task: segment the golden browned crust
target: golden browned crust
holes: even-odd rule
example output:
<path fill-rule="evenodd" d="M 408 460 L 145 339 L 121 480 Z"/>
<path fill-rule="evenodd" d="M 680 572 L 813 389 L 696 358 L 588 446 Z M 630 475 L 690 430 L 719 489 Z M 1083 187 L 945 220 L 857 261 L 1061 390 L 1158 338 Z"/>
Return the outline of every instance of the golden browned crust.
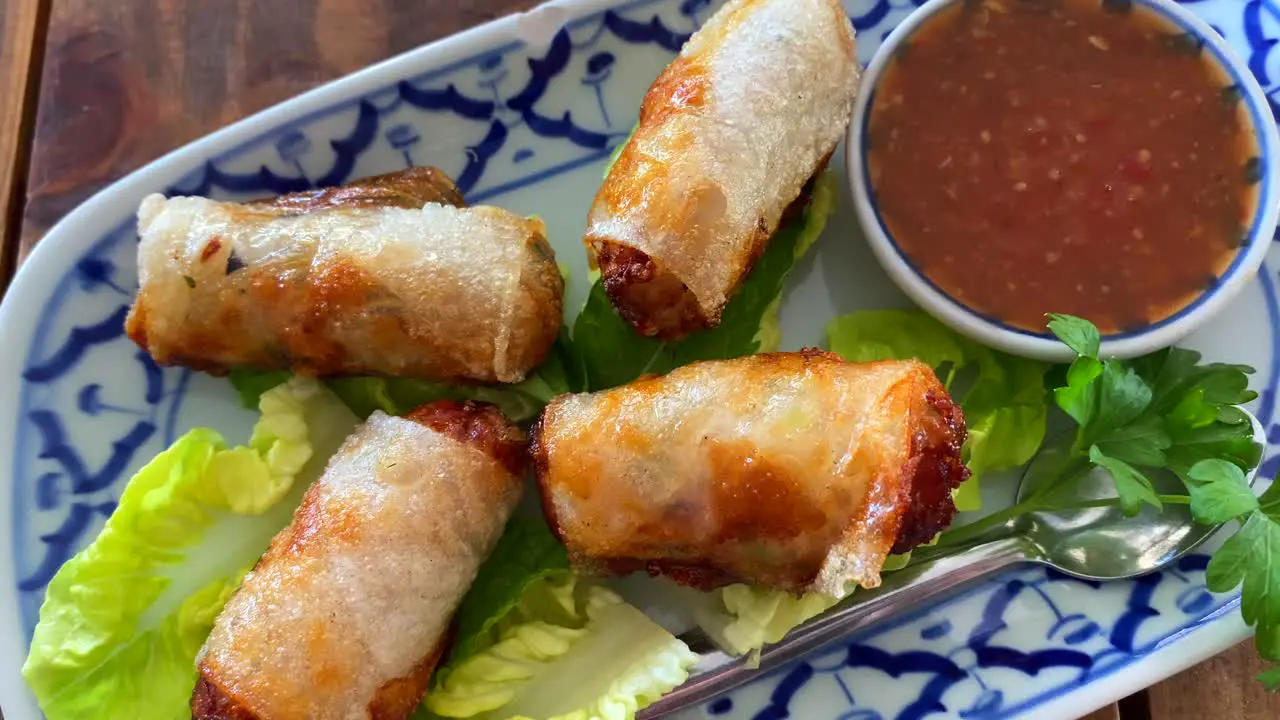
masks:
<path fill-rule="evenodd" d="M 516 335 L 512 340 L 514 346 L 524 349 L 524 354 L 513 355 L 510 361 L 522 367 L 534 368 L 541 364 L 549 354 L 560 332 L 563 321 L 564 280 L 555 261 L 554 251 L 544 233 L 536 232 L 525 252 L 533 258 L 526 265 L 520 279 L 523 300 L 516 308 L 517 317 L 515 321 Z M 525 330 L 531 334 L 532 338 L 522 337 Z"/>
<path fill-rule="evenodd" d="M 247 204 L 257 209 L 281 210 L 283 214 L 301 214 L 338 207 L 363 208 L 394 207 L 417 209 L 430 202 L 461 207 L 465 206 L 464 198 L 449 176 L 435 167 L 420 166 L 381 175 L 357 179 L 341 186 L 296 192 Z"/>
<path fill-rule="evenodd" d="M 643 572 L 654 577 L 665 576 L 682 585 L 708 591 L 738 581 L 710 564 L 690 564 L 672 561 L 637 558 L 596 558 L 577 552 L 565 536 L 564 529 L 557 516 L 552 483 L 546 480 L 550 478 L 550 461 L 547 445 L 543 436 L 544 425 L 558 400 L 554 399 L 543 410 L 530 428 L 529 441 L 530 465 L 535 477 L 543 514 L 553 535 L 567 550 L 572 567 L 585 574 L 622 577 L 637 572 Z"/>
<path fill-rule="evenodd" d="M 246 204 L 216 203 L 188 197 L 161 201 L 162 212 L 191 221 L 199 230 L 156 230 L 153 237 L 145 233 L 139 262 L 153 270 L 144 282 L 125 321 L 127 335 L 162 365 L 181 365 L 220 376 L 232 367 L 283 368 L 302 375 L 321 376 L 376 374 L 451 382 L 517 382 L 545 358 L 561 329 L 563 284 L 542 224 L 487 206 L 445 213 L 445 205 L 462 206 L 462 198 L 448 178 L 435 168 L 416 168 L 330 188 Z M 400 274 L 375 252 L 343 253 L 340 247 L 317 250 L 315 240 L 344 223 L 343 216 L 372 208 L 395 209 L 393 215 L 426 205 L 424 216 L 447 219 L 451 243 L 465 237 L 484 259 L 486 244 L 523 243 L 519 255 L 471 269 L 457 261 L 435 281 L 427 283 L 420 274 Z M 280 248 L 248 264 L 237 254 L 234 240 L 214 222 L 237 227 L 242 221 L 246 232 L 270 235 Z M 485 267 L 508 273 L 520 284 L 477 282 Z M 301 236 L 290 237 L 292 217 L 308 228 Z M 374 232 L 370 243 L 377 249 L 381 237 Z M 170 251 L 178 262 L 176 267 L 165 258 Z M 208 205 L 177 205 L 198 200 Z M 459 308 L 444 307 L 455 298 Z"/>
<path fill-rule="evenodd" d="M 265 720 L 255 712 L 228 693 L 217 681 L 213 674 L 205 664 L 201 663 L 199 667 L 199 676 L 191 700 L 192 720 Z"/>
<path fill-rule="evenodd" d="M 944 392 L 930 392 L 925 399 L 932 411 L 932 419 L 916 431 L 912 440 L 912 455 L 903 471 L 906 480 L 900 489 L 899 505 L 906 509 L 900 521 L 892 553 L 905 553 L 930 540 L 949 526 L 956 512 L 952 491 L 969 478 L 970 472 L 961 459 L 961 449 L 968 435 L 962 411 Z"/>
<path fill-rule="evenodd" d="M 404 720 L 409 717 L 422 701 L 425 696 L 430 678 L 445 650 L 451 642 L 447 635 L 429 655 L 418 664 L 409 675 L 391 680 L 380 687 L 368 707 L 370 720 Z"/>
<path fill-rule="evenodd" d="M 441 400 L 422 405 L 406 414 L 405 418 L 422 424 L 461 443 L 472 445 L 498 460 L 513 475 L 522 474 L 527 458 L 527 443 L 523 432 L 507 420 L 495 405 L 471 401 L 461 402 L 449 400 Z"/>
<path fill-rule="evenodd" d="M 326 330 L 335 317 L 357 314 L 371 303 L 376 303 L 383 290 L 380 284 L 357 265 L 344 257 L 322 268 L 306 283 L 283 283 L 271 266 L 243 270 L 251 275 L 244 284 L 228 285 L 220 294 L 223 298 L 208 309 L 217 319 L 189 329 L 178 341 L 169 343 L 163 353 L 148 343 L 147 319 L 150 308 L 142 292 L 126 318 L 126 334 L 163 366 L 180 365 L 218 376 L 226 375 L 229 366 L 212 358 L 222 357 L 234 348 L 240 353 L 254 346 L 224 329 L 241 327 L 244 308 L 298 309 L 287 323 L 282 323 L 275 345 L 262 346 L 260 355 L 245 357 L 243 365 L 262 368 L 285 367 L 300 375 L 323 377 L 344 374 L 377 374 L 381 368 L 356 364 Z M 389 314 L 366 319 L 367 340 L 375 345 L 403 345 L 407 329 L 401 317 Z M 466 368 L 460 360 L 432 344 L 438 339 L 432 338 L 420 341 L 433 359 L 433 371 L 441 377 L 466 376 Z"/>
<path fill-rule="evenodd" d="M 605 289 L 620 316 L 642 335 L 669 341 L 678 340 L 700 330 L 717 326 L 720 319 L 718 310 L 709 318 L 702 310 L 695 295 L 677 275 L 662 267 L 648 254 L 589 227 L 584 240 L 594 264 L 599 268 Z M 645 94 L 640 110 L 637 132 L 663 123 L 668 117 L 705 104 L 711 87 L 706 67 L 682 55 L 668 65 Z M 646 190 L 655 182 L 663 184 L 671 168 L 642 155 L 630 141 L 624 148 L 597 194 L 593 205 L 613 215 L 621 214 L 626 208 L 647 203 Z M 683 217 L 667 217 L 664 229 L 673 235 L 684 231 Z M 752 242 L 761 251 L 768 238 L 766 234 Z"/>
<path fill-rule="evenodd" d="M 127 337 L 144 350 L 150 352 L 150 346 L 146 330 L 148 326 L 148 307 L 143 303 L 135 301 L 132 305 L 125 319 L 125 330 Z"/>
<path fill-rule="evenodd" d="M 290 365 L 296 373 L 323 377 L 342 373 L 361 374 L 374 369 L 352 367 L 338 345 L 330 340 L 323 329 L 336 313 L 355 309 L 375 297 L 380 286 L 352 263 L 340 263 L 328 268 L 307 287 L 283 283 L 269 273 L 259 273 L 248 289 L 255 302 L 267 307 L 281 307 L 299 303 L 308 310 L 298 323 L 288 325 L 283 343 L 268 357 L 255 358 L 249 363 L 271 368 L 279 364 Z M 448 175 L 435 167 L 421 166 L 376 176 L 357 179 L 340 186 L 291 193 L 243 204 L 247 212 L 286 216 L 299 215 L 335 208 L 420 208 L 429 202 L 465 207 L 464 198 Z M 223 333 L 194 332 L 156 361 L 166 365 L 181 365 L 221 377 L 229 368 L 211 359 L 237 341 Z M 138 297 L 126 319 L 126 334 L 137 344 L 155 356 L 146 334 L 148 306 Z M 371 334 L 393 343 L 404 333 L 403 323 L 389 316 L 377 320 Z M 225 316 L 216 326 L 237 327 L 240 311 L 237 302 L 218 303 L 217 312 Z M 201 263 L 217 257 L 223 243 L 217 236 L 201 251 Z M 227 274 L 237 271 L 234 253 L 228 260 Z M 460 372 L 460 369 L 441 368 L 442 373 Z"/>
<path fill-rule="evenodd" d="M 524 445 L 520 433 L 489 405 L 446 401 L 423 405 L 402 419 L 375 413 L 334 456 L 324 476 L 308 489 L 290 524 L 275 536 L 249 576 L 222 611 L 199 657 L 199 680 L 191 702 L 194 719 L 245 720 L 358 716 L 378 720 L 405 720 L 421 702 L 433 672 L 451 641 L 451 618 L 478 565 L 491 550 L 520 495 L 523 480 L 490 457 L 490 453 L 516 464 Z"/>
<path fill-rule="evenodd" d="M 432 674 L 450 641 L 446 636 L 407 676 L 389 680 L 380 687 L 368 707 L 370 720 L 404 720 L 409 717 L 423 700 Z M 199 676 L 191 701 L 192 720 L 267 720 L 234 697 L 219 684 L 207 666 L 201 663 Z"/>
<path fill-rule="evenodd" d="M 540 503 L 544 516 L 552 533 L 562 545 L 568 545 L 561 534 L 560 525 L 556 516 L 555 504 L 551 495 L 551 484 L 542 482 L 542 478 L 550 477 L 550 466 L 549 449 L 543 437 L 543 430 L 549 414 L 563 396 L 558 396 L 550 401 L 537 416 L 528 431 L 528 451 L 529 467 L 536 481 L 534 484 L 539 494 Z"/>
<path fill-rule="evenodd" d="M 725 306 L 737 292 L 810 177 L 820 171 L 844 131 L 856 86 L 853 33 L 840 3 L 830 0 L 731 0 L 709 19 L 651 85 L 642 101 L 637 128 L 617 158 L 594 200 L 583 241 L 619 314 L 641 334 L 671 341 L 719 324 Z"/>
<path fill-rule="evenodd" d="M 574 544 L 570 543 L 556 513 L 552 483 L 543 479 L 550 478 L 550 461 L 543 433 L 544 423 L 557 402 L 554 398 L 534 422 L 530 430 L 529 441 L 530 464 L 535 477 L 543 514 L 553 535 L 567 549 L 571 565 L 580 572 L 591 575 L 622 577 L 637 572 L 643 572 L 654 577 L 665 576 L 682 585 L 706 591 L 748 579 L 740 578 L 725 572 L 711 563 L 691 563 L 680 561 L 624 557 L 614 558 L 595 558 L 576 551 Z"/>
<path fill-rule="evenodd" d="M 697 109 L 705 106 L 711 89 L 711 82 L 706 64 L 690 57 L 680 56 L 668 65 L 653 83 L 642 100 L 638 122 L 641 127 L 659 124 L 670 116 L 691 109 Z"/>
<path fill-rule="evenodd" d="M 637 249 L 603 239 L 595 244 L 595 256 L 605 290 L 619 315 L 642 335 L 668 340 L 677 340 L 699 330 L 714 326 L 719 320 L 712 321 L 702 314 L 695 296 L 678 277 L 662 270 L 650 256 Z"/>
<path fill-rule="evenodd" d="M 704 315 L 696 297 L 676 275 L 666 270 L 646 253 L 636 248 L 607 239 L 589 235 L 587 240 L 607 294 L 619 315 L 641 335 L 674 342 L 695 332 L 718 326 L 719 316 L 710 319 Z M 800 218 L 812 200 L 812 191 L 816 178 L 825 169 L 830 158 L 829 153 L 820 164 L 818 170 L 784 212 L 782 223 Z M 743 281 L 764 250 L 771 237 L 760 224 L 748 257 L 748 270 L 741 275 Z"/>
<path fill-rule="evenodd" d="M 531 431 L 532 463 L 548 524 L 569 550 L 571 563 L 584 572 L 613 575 L 642 571 L 705 590 L 739 581 L 794 591 L 839 592 L 847 580 L 877 585 L 879 568 L 889 551 L 902 552 L 928 540 L 949 523 L 955 512 L 950 492 L 969 475 L 959 456 L 965 437 L 963 416 L 929 367 L 915 361 L 852 364 L 827 351 L 809 350 L 693 364 L 665 378 L 646 379 L 590 396 L 563 396 L 550 403 Z M 770 398 L 795 397 L 796 426 L 775 408 L 761 426 L 726 432 L 719 429 L 750 422 L 763 400 L 751 392 L 762 387 Z M 809 441 L 814 412 L 826 418 L 829 426 Z M 660 399 L 664 409 L 660 418 L 642 409 Z M 684 429 L 673 436 L 671 422 Z"/>

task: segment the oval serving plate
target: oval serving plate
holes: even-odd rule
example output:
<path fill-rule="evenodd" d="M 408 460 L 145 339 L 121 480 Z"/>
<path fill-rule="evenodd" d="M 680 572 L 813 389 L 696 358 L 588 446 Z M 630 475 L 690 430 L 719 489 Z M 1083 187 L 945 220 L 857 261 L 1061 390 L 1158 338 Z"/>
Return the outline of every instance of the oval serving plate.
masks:
<path fill-rule="evenodd" d="M 418 164 L 435 164 L 456 178 L 469 198 L 544 217 L 558 255 L 578 279 L 586 276 L 580 238 L 604 161 L 631 128 L 648 84 L 716 4 L 707 0 L 566 0 L 477 28 L 347 77 L 207 137 L 131 175 L 84 204 L 49 233 L 13 281 L 0 315 L 0 458 L 9 463 L 8 484 L 0 482 L 0 516 L 10 527 L 0 540 L 0 706 L 9 720 L 41 717 L 19 674 L 46 584 L 61 563 L 95 536 L 130 474 L 190 426 L 212 426 L 241 441 L 253 422 L 225 381 L 179 369 L 159 369 L 123 335 L 123 318 L 136 284 L 134 212 L 142 196 L 157 191 L 239 200 L 335 183 Z M 1246 638 L 1236 595 L 1214 595 L 1204 588 L 1205 555 L 1192 555 L 1168 571 L 1131 582 L 1094 585 L 1031 569 L 1016 570 L 983 582 L 935 606 L 904 609 L 902 616 L 683 714 L 683 718 L 1072 718 L 1189 666 Z M 866 248 L 843 190 L 840 205 L 818 245 L 795 271 L 782 312 L 785 349 L 821 344 L 827 319 L 856 309 L 906 305 Z M 1211 327 L 1185 342 L 1214 359 L 1253 364 L 1261 396 L 1251 408 L 1277 439 L 1275 394 L 1280 376 L 1275 349 L 1280 326 L 1279 255 L 1273 251 L 1258 278 Z M 1203 0 L 1191 6 L 1242 54 L 1270 97 L 1280 97 L 1280 0 Z M 846 0 L 864 64 L 885 35 L 916 6 L 909 0 Z M 586 288 L 574 283 L 565 306 L 580 308 Z M 1271 446 L 1261 473 L 1274 474 L 1280 459 Z"/>

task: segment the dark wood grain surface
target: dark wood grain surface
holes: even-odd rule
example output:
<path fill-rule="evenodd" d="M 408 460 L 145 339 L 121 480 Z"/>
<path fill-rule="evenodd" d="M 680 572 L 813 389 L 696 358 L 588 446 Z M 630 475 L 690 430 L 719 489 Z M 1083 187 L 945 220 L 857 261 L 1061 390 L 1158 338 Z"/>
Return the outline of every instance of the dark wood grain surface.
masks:
<path fill-rule="evenodd" d="M 27 139 L 37 87 L 33 66 L 37 53 L 36 42 L 45 19 L 41 15 L 44 9 L 38 0 L 6 0 L 0 11 L 0 209 L 3 213 L 0 217 L 0 289 L 12 273 L 15 262 L 16 245 L 7 241 L 16 232 L 21 221 L 23 187 L 27 166 Z"/>
<path fill-rule="evenodd" d="M 158 156 L 247 115 L 357 69 L 460 30 L 535 4 L 531 0 L 130 0 L 4 0 L 0 15 L 0 199 L 6 211 L 0 219 L 0 291 L 6 285 L 13 267 L 58 219 L 99 189 Z M 1248 642 L 1121 703 L 1090 714 L 1086 720 L 1259 720 L 1280 718 L 1280 697 L 1265 695 L 1252 679 L 1259 665 Z"/>
<path fill-rule="evenodd" d="M 1263 665 L 1253 646 L 1252 640 L 1237 646 L 1176 676 L 1155 685 L 1148 690 L 1146 696 L 1150 717 L 1154 720 L 1199 720 L 1203 719 L 1244 720 L 1280 720 L 1280 693 L 1270 694 L 1263 691 L 1253 677 L 1263 670 Z"/>
<path fill-rule="evenodd" d="M 241 118 L 338 77 L 417 46 L 534 4 L 531 0 L 233 0 L 53 0 L 50 15 L 30 171 L 19 253 L 24 255 L 54 222 L 103 186 L 164 153 Z"/>

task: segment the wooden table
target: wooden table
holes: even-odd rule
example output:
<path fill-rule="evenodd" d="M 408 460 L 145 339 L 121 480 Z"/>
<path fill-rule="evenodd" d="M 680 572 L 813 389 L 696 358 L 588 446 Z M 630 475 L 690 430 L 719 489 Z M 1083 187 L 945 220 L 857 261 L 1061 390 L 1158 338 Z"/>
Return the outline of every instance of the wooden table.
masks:
<path fill-rule="evenodd" d="M 5 0 L 0 15 L 0 248 L 0 288 L 4 287 L 18 263 L 53 223 L 98 189 L 169 150 L 295 94 L 415 46 L 534 4 L 531 0 L 269 0 Z M 1280 696 L 1267 696 L 1251 679 L 1260 669 L 1252 648 L 1246 644 L 1088 717 L 1092 720 L 1200 720 L 1206 718 L 1257 720 L 1280 718 Z"/>

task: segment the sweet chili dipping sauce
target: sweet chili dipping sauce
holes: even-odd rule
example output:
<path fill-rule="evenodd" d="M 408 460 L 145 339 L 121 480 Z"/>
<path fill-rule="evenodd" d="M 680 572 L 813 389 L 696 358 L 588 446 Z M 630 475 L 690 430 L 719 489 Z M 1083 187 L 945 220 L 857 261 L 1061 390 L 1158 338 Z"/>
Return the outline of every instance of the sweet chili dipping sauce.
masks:
<path fill-rule="evenodd" d="M 1140 327 L 1172 315 L 1216 281 L 1242 243 L 1257 199 L 1258 151 L 1238 90 L 1209 63 L 1208 51 L 1149 10 L 1122 0 L 974 0 L 959 3 L 928 20 L 885 70 L 869 115 L 867 162 L 872 188 L 886 227 L 907 256 L 935 284 L 976 311 L 1025 329 L 1043 330 L 1045 312 L 1073 313 L 1091 320 L 1107 333 Z"/>

